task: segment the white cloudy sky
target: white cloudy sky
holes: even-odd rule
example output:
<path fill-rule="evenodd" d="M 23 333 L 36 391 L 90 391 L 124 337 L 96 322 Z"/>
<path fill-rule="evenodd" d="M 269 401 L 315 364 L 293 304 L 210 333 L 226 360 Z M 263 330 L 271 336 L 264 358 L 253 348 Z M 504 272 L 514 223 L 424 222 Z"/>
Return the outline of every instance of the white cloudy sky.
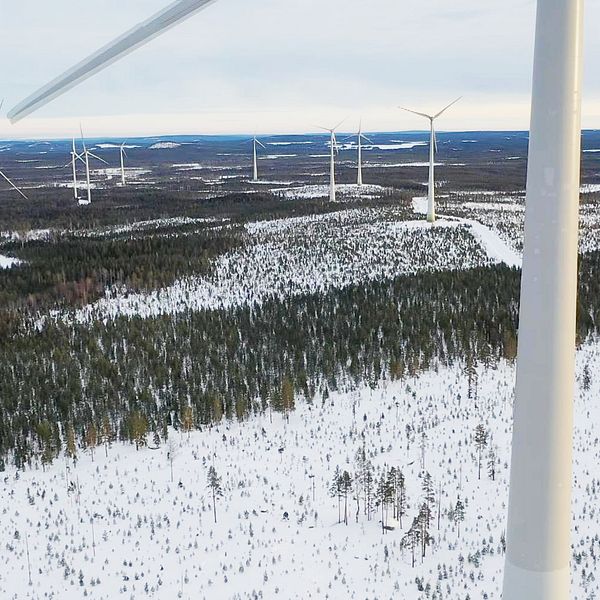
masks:
<path fill-rule="evenodd" d="M 348 127 L 362 114 L 367 130 L 422 129 L 419 119 L 397 110 L 399 104 L 432 111 L 462 94 L 465 99 L 449 113 L 440 127 L 447 130 L 512 129 L 528 127 L 535 4 L 532 0 L 221 0 L 70 92 L 15 127 L 0 117 L 0 138 L 70 136 L 82 119 L 89 135 L 117 135 L 188 133 L 267 133 L 312 131 L 316 124 L 333 124 L 349 115 Z M 7 99 L 2 113 L 80 59 L 166 5 L 170 0 L 36 0 L 24 1 L 0 0 L 0 96 Z M 600 0 L 586 0 L 586 53 L 584 127 L 600 128 L 600 36 L 596 36 L 600 15 Z"/>

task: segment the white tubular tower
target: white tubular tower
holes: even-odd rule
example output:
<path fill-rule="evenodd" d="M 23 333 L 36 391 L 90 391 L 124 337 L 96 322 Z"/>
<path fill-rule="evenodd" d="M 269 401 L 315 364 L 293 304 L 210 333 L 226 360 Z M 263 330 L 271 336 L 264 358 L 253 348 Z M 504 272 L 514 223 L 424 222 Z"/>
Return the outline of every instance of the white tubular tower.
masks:
<path fill-rule="evenodd" d="M 580 178 L 582 43 L 583 0 L 538 0 L 527 191 L 518 355 L 506 558 L 503 600 L 569 600 L 570 595 L 572 452 L 578 240 L 578 206 Z"/>

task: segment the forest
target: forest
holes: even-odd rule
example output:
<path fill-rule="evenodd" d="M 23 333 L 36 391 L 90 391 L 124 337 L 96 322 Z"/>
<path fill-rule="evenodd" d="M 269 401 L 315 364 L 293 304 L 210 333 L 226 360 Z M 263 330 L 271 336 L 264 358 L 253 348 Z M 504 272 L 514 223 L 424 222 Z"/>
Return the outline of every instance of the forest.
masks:
<path fill-rule="evenodd" d="M 405 276 L 290 298 L 273 298 L 261 304 L 230 309 L 184 313 L 147 319 L 122 317 L 113 321 L 79 326 L 52 320 L 35 330 L 18 319 L 4 324 L 6 335 L 0 336 L 0 452 L 3 468 L 7 461 L 21 468 L 54 461 L 69 438 L 86 447 L 119 439 L 141 445 L 168 436 L 168 426 L 203 428 L 227 418 L 242 420 L 255 412 L 292 410 L 295 401 L 322 402 L 332 391 L 367 381 L 374 385 L 382 378 L 398 379 L 438 365 L 478 361 L 492 364 L 500 357 L 515 357 L 520 271 L 501 265 L 491 267 Z M 580 341 L 597 334 L 600 317 L 600 252 L 582 256 L 578 334 Z"/>

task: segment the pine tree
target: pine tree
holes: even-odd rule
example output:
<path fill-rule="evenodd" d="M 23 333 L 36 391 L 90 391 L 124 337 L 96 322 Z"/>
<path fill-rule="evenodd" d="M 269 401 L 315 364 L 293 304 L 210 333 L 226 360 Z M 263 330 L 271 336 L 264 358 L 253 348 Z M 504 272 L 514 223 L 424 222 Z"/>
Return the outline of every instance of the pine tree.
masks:
<path fill-rule="evenodd" d="M 435 501 L 435 494 L 433 482 L 432 478 L 429 472 L 424 475 L 422 484 L 423 498 L 428 510 L 428 518 L 427 527 L 429 528 L 432 522 L 430 521 Z"/>
<path fill-rule="evenodd" d="M 408 508 L 408 504 L 407 500 L 405 478 L 402 472 L 398 470 L 397 475 L 397 482 L 396 486 L 397 494 L 396 500 L 397 506 L 396 512 L 401 528 L 402 526 L 402 518 L 406 513 Z"/>
<path fill-rule="evenodd" d="M 338 502 L 338 524 L 341 523 L 341 501 L 343 496 L 342 485 L 342 473 L 340 469 L 337 465 L 330 486 L 329 493 L 332 498 L 337 498 Z"/>
<path fill-rule="evenodd" d="M 347 526 L 348 524 L 347 507 L 348 495 L 352 490 L 352 478 L 348 471 L 344 470 L 340 482 L 341 492 L 344 498 L 344 521 Z"/>
<path fill-rule="evenodd" d="M 98 437 L 96 428 L 94 424 L 95 423 L 91 423 L 86 432 L 86 445 L 90 450 L 91 454 L 92 462 L 94 461 L 94 450 L 97 445 Z"/>
<path fill-rule="evenodd" d="M 101 432 L 101 440 L 104 445 L 105 449 L 105 456 L 108 457 L 108 448 L 112 441 L 114 436 L 109 418 L 107 414 L 104 414 L 102 421 Z"/>
<path fill-rule="evenodd" d="M 146 417 L 139 411 L 135 411 L 130 415 L 129 424 L 131 436 L 136 446 L 136 450 L 146 445 L 147 441 L 146 437 L 148 429 L 148 423 Z"/>
<path fill-rule="evenodd" d="M 420 530 L 420 537 L 422 558 L 425 558 L 427 546 L 431 543 L 432 539 L 429 532 L 431 517 L 431 511 L 429 506 L 425 501 L 420 508 L 418 518 L 418 522 Z"/>
<path fill-rule="evenodd" d="M 401 543 L 401 547 L 404 549 L 410 549 L 411 551 L 412 566 L 414 569 L 415 563 L 415 550 L 419 545 L 420 541 L 421 529 L 418 517 L 415 517 L 411 526 L 407 533 L 403 537 Z"/>
<path fill-rule="evenodd" d="M 588 362 L 586 363 L 583 370 L 582 382 L 582 386 L 584 391 L 588 391 L 590 389 L 592 380 L 591 379 L 591 375 Z"/>
<path fill-rule="evenodd" d="M 75 437 L 74 429 L 72 423 L 67 427 L 66 436 L 66 453 L 68 457 L 72 459 L 75 464 L 77 457 L 77 451 Z"/>
<path fill-rule="evenodd" d="M 385 533 L 387 524 L 387 509 L 390 502 L 393 502 L 393 493 L 389 483 L 389 479 L 385 471 L 381 475 L 377 486 L 376 495 L 376 504 L 381 507 L 381 514 L 382 532 Z"/>
<path fill-rule="evenodd" d="M 454 522 L 458 528 L 458 537 L 460 537 L 460 525 L 465 519 L 465 507 L 463 503 L 459 497 L 452 513 Z"/>
<path fill-rule="evenodd" d="M 221 478 L 218 476 L 214 466 L 210 466 L 208 473 L 208 487 L 212 490 L 213 506 L 214 520 L 216 525 L 217 521 L 216 500 L 217 497 L 221 497 L 223 495 L 222 491 Z"/>
<path fill-rule="evenodd" d="M 481 480 L 481 466 L 483 449 L 487 446 L 489 433 L 485 428 L 483 424 L 479 424 L 476 428 L 475 435 L 475 444 L 477 449 L 478 455 L 478 479 Z"/>
<path fill-rule="evenodd" d="M 194 423 L 193 414 L 193 410 L 191 406 L 187 405 L 182 409 L 181 418 L 183 431 L 188 434 L 188 441 L 189 439 L 190 433 L 193 428 Z"/>
<path fill-rule="evenodd" d="M 370 520 L 373 507 L 373 490 L 374 480 L 373 467 L 370 461 L 367 461 L 365 465 L 363 485 L 365 494 L 365 509 L 367 516 L 367 520 Z"/>
<path fill-rule="evenodd" d="M 284 377 L 281 388 L 281 403 L 283 411 L 287 421 L 289 422 L 289 413 L 295 409 L 294 385 L 290 377 Z"/>
<path fill-rule="evenodd" d="M 495 482 L 496 468 L 496 460 L 497 460 L 495 447 L 491 444 L 488 454 L 488 476 Z"/>

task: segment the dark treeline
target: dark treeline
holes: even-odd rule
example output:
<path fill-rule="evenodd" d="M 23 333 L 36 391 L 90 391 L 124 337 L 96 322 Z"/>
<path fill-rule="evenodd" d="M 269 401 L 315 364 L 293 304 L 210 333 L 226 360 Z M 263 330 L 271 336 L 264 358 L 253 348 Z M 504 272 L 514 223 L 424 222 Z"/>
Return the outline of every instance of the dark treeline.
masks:
<path fill-rule="evenodd" d="M 146 290 L 168 285 L 178 278 L 188 275 L 206 273 L 215 257 L 239 246 L 241 242 L 238 232 L 235 228 L 228 229 L 227 233 L 214 232 L 207 225 L 206 229 L 185 235 L 156 231 L 142 237 L 123 240 L 99 237 L 63 236 L 54 241 L 32 241 L 22 245 L 14 242 L 3 247 L 27 262 L 18 268 L 0 270 L 0 312 L 13 311 L 25 306 L 30 309 L 40 309 L 55 305 L 76 306 L 92 302 L 102 296 L 106 288 L 112 286 L 123 286 L 132 291 Z"/>
<path fill-rule="evenodd" d="M 500 265 L 466 271 L 430 273 L 362 284 L 321 295 L 309 295 L 224 311 L 207 311 L 148 319 L 124 318 L 105 324 L 81 325 L 49 324 L 40 332 L 20 331 L 0 340 L 0 455 L 22 468 L 37 461 L 48 462 L 56 457 L 67 441 L 75 439 L 83 446 L 118 438 L 144 445 L 147 435 L 156 442 L 166 437 L 168 427 L 200 427 L 228 418 L 244 419 L 249 414 L 267 410 L 287 411 L 297 394 L 310 402 L 324 397 L 339 386 L 366 381 L 375 385 L 383 376 L 396 379 L 425 368 L 471 357 L 492 362 L 503 356 L 515 357 L 520 272 Z M 583 256 L 578 338 L 597 333 L 600 316 L 600 252 Z"/>

